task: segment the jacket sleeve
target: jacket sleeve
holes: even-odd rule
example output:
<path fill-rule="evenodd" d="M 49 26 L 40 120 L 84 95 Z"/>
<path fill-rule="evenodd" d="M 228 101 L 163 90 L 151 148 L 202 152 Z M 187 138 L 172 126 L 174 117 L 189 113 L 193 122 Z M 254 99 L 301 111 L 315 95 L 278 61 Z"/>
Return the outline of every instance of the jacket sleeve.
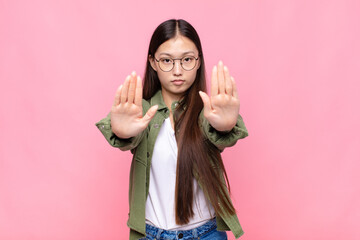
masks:
<path fill-rule="evenodd" d="M 107 116 L 95 124 L 96 126 L 100 131 L 111 146 L 114 147 L 118 148 L 123 151 L 130 150 L 131 150 L 137 147 L 143 138 L 146 133 L 147 129 L 146 129 L 136 136 L 129 138 L 126 139 L 120 138 L 112 131 L 110 113 Z M 150 105 L 144 99 L 143 102 L 143 116 L 147 111 Z"/>
<path fill-rule="evenodd" d="M 202 110 L 199 117 L 200 125 L 203 132 L 204 136 L 222 152 L 225 148 L 225 147 L 229 147 L 234 146 L 238 139 L 240 139 L 244 138 L 248 136 L 248 132 L 245 126 L 244 122 L 242 118 L 239 113 L 238 118 L 236 124 L 232 130 L 228 132 L 222 132 L 218 131 L 213 127 L 211 126 L 209 122 L 204 116 L 203 111 L 205 110 Z"/>

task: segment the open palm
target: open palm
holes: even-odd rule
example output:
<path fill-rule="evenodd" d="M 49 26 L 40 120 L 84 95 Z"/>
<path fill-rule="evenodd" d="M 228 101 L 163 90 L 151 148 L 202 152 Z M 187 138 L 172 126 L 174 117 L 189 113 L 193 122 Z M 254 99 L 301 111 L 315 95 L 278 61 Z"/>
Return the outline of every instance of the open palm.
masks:
<path fill-rule="evenodd" d="M 137 135 L 145 129 L 148 125 L 150 121 L 154 116 L 156 112 L 158 106 L 156 105 L 150 108 L 143 117 L 142 96 L 142 85 L 140 76 L 136 76 L 136 72 L 134 72 L 127 77 L 123 85 L 122 85 L 117 89 L 116 94 L 113 105 L 111 109 L 111 124 L 112 130 L 118 137 L 123 138 L 129 138 Z"/>
<path fill-rule="evenodd" d="M 211 99 L 205 92 L 200 92 L 200 95 L 203 101 L 204 105 L 204 116 L 215 129 L 219 131 L 230 131 L 236 124 L 237 119 L 239 111 L 240 102 L 238 96 L 235 81 L 230 75 L 228 68 L 220 61 L 217 66 L 214 67 L 212 71 L 211 84 Z"/>

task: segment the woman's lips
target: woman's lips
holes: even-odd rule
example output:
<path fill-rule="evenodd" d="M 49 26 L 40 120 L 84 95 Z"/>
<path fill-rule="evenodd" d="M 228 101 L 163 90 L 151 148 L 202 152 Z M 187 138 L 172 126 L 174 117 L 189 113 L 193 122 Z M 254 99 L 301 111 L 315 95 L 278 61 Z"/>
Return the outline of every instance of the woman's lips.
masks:
<path fill-rule="evenodd" d="M 173 84 L 178 86 L 183 84 L 185 81 L 186 80 L 177 79 L 172 81 Z"/>

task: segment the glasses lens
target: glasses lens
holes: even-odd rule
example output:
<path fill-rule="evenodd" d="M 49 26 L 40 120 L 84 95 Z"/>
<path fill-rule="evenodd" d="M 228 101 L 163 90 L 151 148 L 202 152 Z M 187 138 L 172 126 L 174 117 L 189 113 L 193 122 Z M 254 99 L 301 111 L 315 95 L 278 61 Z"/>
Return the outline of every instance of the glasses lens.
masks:
<path fill-rule="evenodd" d="M 186 56 L 181 59 L 181 65 L 183 69 L 189 71 L 193 69 L 195 67 L 196 63 L 196 58 L 192 56 Z M 159 61 L 159 65 L 162 71 L 163 71 L 167 72 L 172 70 L 174 66 L 174 61 L 176 60 L 169 58 L 160 58 Z"/>
<path fill-rule="evenodd" d="M 195 67 L 196 63 L 196 61 L 195 57 L 191 56 L 187 56 L 183 58 L 182 59 L 182 67 L 186 70 L 191 70 Z"/>
<path fill-rule="evenodd" d="M 161 58 L 159 61 L 159 65 L 162 70 L 164 71 L 168 71 L 172 70 L 173 66 L 173 60 L 170 58 Z"/>

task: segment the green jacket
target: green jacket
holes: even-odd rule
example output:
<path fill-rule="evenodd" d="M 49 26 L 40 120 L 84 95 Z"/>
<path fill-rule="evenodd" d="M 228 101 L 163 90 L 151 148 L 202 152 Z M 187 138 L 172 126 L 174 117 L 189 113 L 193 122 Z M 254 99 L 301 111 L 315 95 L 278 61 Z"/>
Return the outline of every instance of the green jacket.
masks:
<path fill-rule="evenodd" d="M 163 121 L 169 117 L 169 110 L 165 104 L 160 89 L 149 101 L 143 100 L 143 116 L 150 107 L 157 104 L 158 108 L 157 112 L 145 130 L 137 136 L 126 139 L 121 139 L 112 132 L 111 126 L 110 113 L 103 119 L 95 124 L 112 147 L 120 148 L 122 151 L 129 150 L 133 153 L 133 157 L 130 170 L 129 193 L 129 216 L 127 224 L 130 229 L 130 240 L 135 240 L 146 237 L 145 212 L 145 207 L 146 199 L 148 195 L 150 170 L 152 156 L 155 142 Z M 233 146 L 237 140 L 248 136 L 248 133 L 240 114 L 235 127 L 228 133 L 219 132 L 212 127 L 203 115 L 203 111 L 200 112 L 199 123 L 204 135 L 212 143 L 221 151 L 226 147 Z M 217 224 L 217 230 L 222 231 L 231 230 L 237 239 L 244 233 L 238 219 L 237 215 L 230 215 L 216 216 Z M 171 108 L 174 110 L 178 103 L 173 101 Z M 224 183 L 226 182 L 222 173 L 222 179 Z"/>

